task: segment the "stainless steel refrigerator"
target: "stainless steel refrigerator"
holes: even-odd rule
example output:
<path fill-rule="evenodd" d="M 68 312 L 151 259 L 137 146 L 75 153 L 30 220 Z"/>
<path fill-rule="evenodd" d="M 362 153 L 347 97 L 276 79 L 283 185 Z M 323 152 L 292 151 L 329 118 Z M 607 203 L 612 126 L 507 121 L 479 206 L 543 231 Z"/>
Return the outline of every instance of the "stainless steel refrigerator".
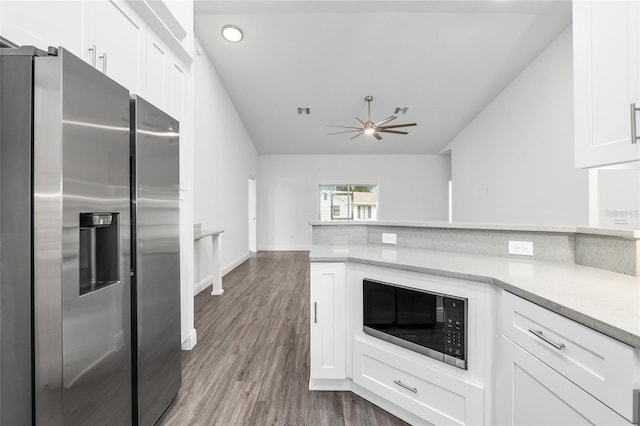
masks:
<path fill-rule="evenodd" d="M 0 49 L 0 261 L 0 424 L 5 425 L 126 425 L 132 422 L 132 381 L 130 255 L 130 108 L 128 91 L 64 49 L 43 52 L 33 48 Z"/>
<path fill-rule="evenodd" d="M 180 277 L 179 130 L 179 122 L 140 97 L 134 96 L 131 101 L 132 205 L 133 224 L 132 251 L 134 303 L 136 312 L 134 319 L 134 350 L 136 370 L 135 392 L 138 403 L 134 405 L 135 415 L 140 425 L 152 425 L 164 412 L 176 396 L 181 385 Z"/>

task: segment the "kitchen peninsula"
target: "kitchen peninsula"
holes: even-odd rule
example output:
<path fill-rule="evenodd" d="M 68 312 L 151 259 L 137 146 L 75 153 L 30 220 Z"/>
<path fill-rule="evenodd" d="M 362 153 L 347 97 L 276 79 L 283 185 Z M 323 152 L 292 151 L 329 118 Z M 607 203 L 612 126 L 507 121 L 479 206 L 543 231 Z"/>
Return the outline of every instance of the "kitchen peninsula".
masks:
<path fill-rule="evenodd" d="M 408 222 L 313 222 L 313 246 L 311 252 L 311 389 L 340 389 L 353 391 L 411 423 L 512 424 L 518 416 L 531 415 L 543 425 L 551 414 L 570 421 L 576 412 L 585 419 L 608 424 L 638 424 L 640 379 L 640 279 L 638 274 L 640 230 L 536 226 L 478 225 Z M 436 294 L 449 294 L 467 301 L 464 347 L 468 369 L 462 370 L 374 336 L 363 327 L 363 282 L 368 280 Z M 541 394 L 560 408 L 551 412 L 528 413 L 527 397 Z M 509 243 L 532 243 L 531 256 L 509 255 Z M 509 403 L 496 404 L 497 399 Z"/>

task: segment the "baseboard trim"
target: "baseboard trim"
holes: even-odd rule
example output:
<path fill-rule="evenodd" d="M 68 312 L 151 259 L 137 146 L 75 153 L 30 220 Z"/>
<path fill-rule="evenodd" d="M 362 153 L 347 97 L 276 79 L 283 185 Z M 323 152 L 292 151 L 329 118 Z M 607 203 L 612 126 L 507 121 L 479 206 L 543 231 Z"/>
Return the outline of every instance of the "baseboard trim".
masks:
<path fill-rule="evenodd" d="M 205 289 L 213 283 L 213 275 L 209 275 L 199 282 L 194 286 L 194 296 L 196 295 Z"/>
<path fill-rule="evenodd" d="M 181 347 L 182 350 L 191 350 L 196 346 L 197 342 L 197 332 L 195 328 L 189 333 L 189 336 L 182 342 Z"/>
<path fill-rule="evenodd" d="M 249 253 L 246 253 L 222 268 L 222 276 L 224 276 L 230 272 L 244 262 L 249 259 L 250 255 Z"/>
<path fill-rule="evenodd" d="M 212 290 L 211 295 L 218 296 L 223 294 L 224 293 L 224 289 L 219 289 L 221 290 L 213 291 Z"/>
<path fill-rule="evenodd" d="M 352 381 L 348 379 L 319 379 L 309 378 L 309 390 L 314 391 L 350 391 L 351 387 Z"/>

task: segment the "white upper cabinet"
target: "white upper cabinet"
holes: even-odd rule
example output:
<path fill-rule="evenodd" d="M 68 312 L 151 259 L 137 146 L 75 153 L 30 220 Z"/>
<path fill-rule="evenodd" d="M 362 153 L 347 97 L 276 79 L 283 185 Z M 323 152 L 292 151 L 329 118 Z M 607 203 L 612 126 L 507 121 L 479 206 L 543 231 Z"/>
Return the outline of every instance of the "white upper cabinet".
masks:
<path fill-rule="evenodd" d="M 150 102 L 159 107 L 179 121 L 184 119 L 185 68 L 180 61 L 176 58 L 174 54 L 160 39 L 153 31 L 148 31 L 146 43 L 146 53 L 145 98 Z"/>
<path fill-rule="evenodd" d="M 32 45 L 45 51 L 50 46 L 62 46 L 75 55 L 82 57 L 82 47 L 83 17 L 85 4 L 80 1 L 0 1 L 0 35 L 18 45 Z"/>
<path fill-rule="evenodd" d="M 573 9 L 575 153 L 575 165 L 580 168 L 593 167 L 640 160 L 640 145 L 632 136 L 631 105 L 635 103 L 640 109 L 640 1 L 573 0 Z M 640 113 L 637 120 L 640 126 Z"/>
<path fill-rule="evenodd" d="M 143 66 L 143 58 L 144 40 L 146 27 L 144 23 L 123 1 L 107 0 L 85 2 L 84 48 L 82 58 L 122 85 L 129 89 L 133 93 L 141 93 L 142 86 L 141 82 L 144 75 Z"/>

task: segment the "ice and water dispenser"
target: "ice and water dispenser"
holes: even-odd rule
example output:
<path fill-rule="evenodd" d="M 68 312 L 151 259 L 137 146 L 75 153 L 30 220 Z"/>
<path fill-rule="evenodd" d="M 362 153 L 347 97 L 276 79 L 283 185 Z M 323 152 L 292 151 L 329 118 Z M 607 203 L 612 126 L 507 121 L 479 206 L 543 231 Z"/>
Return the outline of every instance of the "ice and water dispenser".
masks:
<path fill-rule="evenodd" d="M 81 296 L 120 281 L 119 272 L 119 213 L 103 213 L 80 213 L 80 238 L 79 242 L 80 264 L 80 274 L 79 291 Z"/>

